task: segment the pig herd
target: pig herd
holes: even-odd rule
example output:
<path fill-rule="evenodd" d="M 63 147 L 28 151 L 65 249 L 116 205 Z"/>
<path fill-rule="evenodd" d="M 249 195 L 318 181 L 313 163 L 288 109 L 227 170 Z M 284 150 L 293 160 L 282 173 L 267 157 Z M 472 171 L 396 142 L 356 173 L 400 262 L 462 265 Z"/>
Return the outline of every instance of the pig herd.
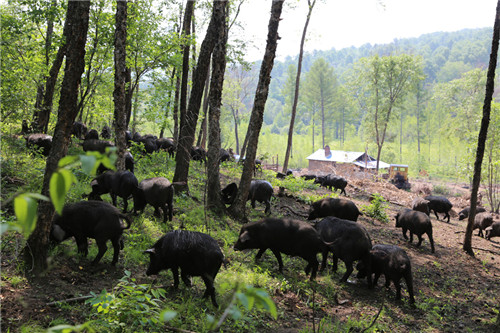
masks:
<path fill-rule="evenodd" d="M 396 300 L 401 298 L 401 280 L 404 278 L 411 305 L 415 302 L 410 258 L 402 248 L 391 244 L 373 244 L 370 235 L 364 226 L 357 222 L 359 216 L 363 215 L 354 202 L 344 198 L 325 198 L 312 203 L 309 210 L 308 220 L 316 220 L 315 224 L 296 219 L 269 217 L 242 225 L 233 247 L 235 251 L 254 249 L 258 250 L 254 260 L 259 260 L 268 248 L 276 258 L 280 273 L 284 268 L 282 254 L 299 257 L 308 262 L 303 271 L 313 280 L 328 267 L 327 263 L 330 253 L 332 258 L 332 271 L 337 271 L 339 258 L 344 262 L 346 270 L 339 281 L 346 282 L 356 268 L 358 278 L 366 278 L 369 289 L 376 287 L 380 275 L 384 274 L 386 287 L 393 283 L 396 289 Z M 97 265 L 107 250 L 106 242 L 110 240 L 114 250 L 111 264 L 115 265 L 124 246 L 122 234 L 131 224 L 131 219 L 125 214 L 128 209 L 128 198 L 132 196 L 134 203 L 133 213 L 142 212 L 147 204 L 153 206 L 156 217 L 163 213 L 163 222 L 172 221 L 174 188 L 171 182 L 163 177 L 148 178 L 139 182 L 133 173 L 133 158 L 131 171 L 105 171 L 92 180 L 89 200 L 65 205 L 62 213 L 54 218 L 51 234 L 51 239 L 54 244 L 74 236 L 80 254 L 86 256 L 88 252 L 88 238 L 95 239 L 99 251 L 92 263 Z M 228 262 L 216 240 L 205 233 L 182 230 L 175 230 L 165 234 L 143 253 L 149 255 L 150 261 L 145 275 L 157 275 L 163 270 L 172 270 L 175 289 L 179 284 L 179 275 L 186 286 L 191 286 L 191 277 L 200 276 L 206 287 L 203 297 L 210 297 L 212 304 L 217 307 L 214 282 L 220 268 Z M 396 227 L 402 229 L 403 237 L 411 243 L 414 235 L 418 238 L 417 248 L 421 246 L 424 234 L 429 239 L 431 253 L 436 252 L 429 213 L 433 212 L 438 220 L 441 213 L 449 223 L 452 204 L 445 198 L 437 195 L 414 199 L 411 209 L 403 209 L 395 215 Z M 264 180 L 252 180 L 248 198 L 255 209 L 255 201 L 264 204 L 266 215 L 271 213 L 272 184 Z M 488 238 L 500 236 L 500 222 L 494 223 L 490 213 L 478 208 L 474 228 L 479 230 L 479 235 Z M 346 179 L 332 175 L 321 177 L 314 177 L 315 183 L 345 193 Z M 233 204 L 238 188 L 233 182 L 221 190 L 221 198 L 224 204 Z M 146 151 L 158 147 L 158 142 L 139 135 L 133 139 L 144 143 Z M 80 131 L 88 145 L 99 145 L 97 133 Z M 198 149 L 192 149 L 193 159 L 205 161 L 204 152 Z M 101 200 L 101 195 L 110 193 L 113 205 Z M 469 209 L 465 209 L 459 213 L 460 221 L 468 216 Z M 117 207 L 118 196 L 123 200 L 123 213 Z M 109 128 L 100 133 L 102 137 L 108 137 Z M 167 151 L 171 148 L 170 142 L 163 142 Z M 318 253 L 322 254 L 321 268 L 317 258 Z M 288 173 L 276 175 L 280 178 L 288 177 Z M 221 150 L 221 159 L 228 157 Z M 44 141 L 35 136 L 33 140 Z"/>

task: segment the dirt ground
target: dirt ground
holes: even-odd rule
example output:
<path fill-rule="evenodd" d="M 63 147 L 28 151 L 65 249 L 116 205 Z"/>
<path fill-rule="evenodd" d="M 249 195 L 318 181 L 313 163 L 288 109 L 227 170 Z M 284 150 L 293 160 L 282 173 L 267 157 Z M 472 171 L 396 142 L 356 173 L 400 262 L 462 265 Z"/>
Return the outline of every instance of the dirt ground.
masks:
<path fill-rule="evenodd" d="M 432 254 L 426 235 L 420 249 L 404 240 L 400 229 L 395 229 L 393 215 L 403 207 L 409 207 L 413 198 L 419 195 L 423 196 L 433 185 L 427 182 L 414 182 L 411 192 L 399 190 L 391 184 L 364 180 L 351 181 L 346 190 L 349 198 L 359 206 L 367 205 L 371 193 L 379 193 L 389 202 L 388 213 L 391 222 L 385 224 L 363 216 L 358 220 L 368 229 L 374 244 L 381 243 L 395 244 L 405 249 L 412 260 L 415 295 L 418 304 L 424 294 L 427 299 L 449 297 L 450 310 L 456 320 L 446 321 L 447 312 L 443 312 L 445 332 L 480 332 L 489 327 L 494 331 L 493 326 L 488 326 L 488 321 L 496 317 L 495 309 L 499 309 L 500 271 L 500 237 L 489 241 L 477 236 L 477 229 L 473 237 L 474 258 L 465 254 L 462 249 L 466 221 L 458 221 L 457 212 L 468 205 L 467 190 L 460 184 L 447 185 L 453 194 L 450 199 L 454 206 L 450 223 L 438 220 L 432 214 L 433 233 L 437 251 Z M 2 332 L 16 332 L 19 326 L 30 321 L 35 321 L 48 325 L 54 318 L 63 317 L 75 324 L 85 322 L 84 314 L 74 311 L 75 307 L 64 307 L 49 305 L 52 301 L 88 295 L 90 291 L 98 292 L 104 289 L 110 290 L 123 275 L 123 268 L 119 263 L 115 269 L 105 264 L 80 266 L 78 259 L 65 258 L 64 262 L 53 262 L 45 277 L 18 282 L 8 277 L 16 275 L 16 254 L 3 249 L 16 249 L 17 239 L 7 237 L 2 240 L 1 326 Z M 374 291 L 354 286 L 365 282 L 349 279 L 354 287 L 347 286 L 342 293 L 338 294 L 332 306 L 322 308 L 317 311 L 316 317 L 329 316 L 340 318 L 358 318 L 362 309 L 367 314 L 375 315 L 378 309 L 378 303 L 364 309 L 352 304 L 358 302 L 370 303 Z M 303 297 L 295 294 L 278 292 L 273 296 L 278 307 L 284 309 L 278 332 L 296 332 L 306 325 L 310 325 L 312 314 Z M 419 331 L 423 322 L 430 320 L 427 314 L 420 308 L 398 307 L 394 301 L 394 287 L 387 301 L 394 316 L 405 315 L 412 319 L 405 322 L 396 330 L 403 332 Z M 308 205 L 295 199 L 292 194 L 278 198 L 274 208 L 286 216 L 297 217 L 307 213 Z M 376 292 L 381 293 L 383 288 L 380 281 Z M 499 216 L 495 216 L 496 221 L 500 220 Z M 403 298 L 408 296 L 404 291 Z"/>

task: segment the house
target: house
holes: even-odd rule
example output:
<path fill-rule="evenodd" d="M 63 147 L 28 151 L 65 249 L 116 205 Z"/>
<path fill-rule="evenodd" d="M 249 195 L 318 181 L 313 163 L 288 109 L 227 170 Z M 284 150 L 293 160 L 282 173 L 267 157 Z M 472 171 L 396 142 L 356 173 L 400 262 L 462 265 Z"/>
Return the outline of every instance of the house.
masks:
<path fill-rule="evenodd" d="M 320 149 L 306 158 L 309 160 L 309 165 L 308 169 L 311 171 L 315 170 L 318 171 L 331 172 L 340 169 L 352 169 L 372 171 L 376 169 L 376 159 L 364 152 L 358 152 L 344 151 L 330 150 L 327 145 L 324 149 Z M 379 169 L 389 168 L 390 165 L 382 161 L 379 161 Z"/>

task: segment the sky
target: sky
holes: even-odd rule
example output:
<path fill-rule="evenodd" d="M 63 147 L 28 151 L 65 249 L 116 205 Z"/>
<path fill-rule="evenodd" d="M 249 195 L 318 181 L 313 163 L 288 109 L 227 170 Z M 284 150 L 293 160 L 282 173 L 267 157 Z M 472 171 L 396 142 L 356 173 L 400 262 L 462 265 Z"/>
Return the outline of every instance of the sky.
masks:
<path fill-rule="evenodd" d="M 497 1 L 493 0 L 318 0 L 313 10 L 304 47 L 305 51 L 339 49 L 353 46 L 358 47 L 367 43 L 374 45 L 390 43 L 395 39 L 418 37 L 423 34 L 442 31 L 449 32 L 469 28 L 493 27 Z M 246 60 L 253 61 L 262 59 L 264 54 L 271 4 L 271 0 L 248 0 L 241 8 L 240 19 L 243 23 L 245 39 L 253 40 L 255 46 L 248 50 Z M 278 42 L 277 58 L 282 60 L 289 55 L 293 56 L 299 53 L 300 41 L 307 14 L 307 0 L 286 0 L 282 14 L 278 31 L 281 38 Z"/>

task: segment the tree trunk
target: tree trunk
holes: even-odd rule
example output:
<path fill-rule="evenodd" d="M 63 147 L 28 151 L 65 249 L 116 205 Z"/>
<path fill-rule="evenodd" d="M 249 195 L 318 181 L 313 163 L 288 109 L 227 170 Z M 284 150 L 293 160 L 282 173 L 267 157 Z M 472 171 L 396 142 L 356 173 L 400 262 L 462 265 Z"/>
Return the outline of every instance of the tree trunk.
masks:
<path fill-rule="evenodd" d="M 50 110 L 48 114 L 44 111 L 44 104 L 46 88 L 43 82 L 40 82 L 39 87 L 38 85 L 35 106 L 35 112 L 33 118 L 35 120 L 32 127 L 35 129 L 35 132 L 41 132 L 46 133 L 48 128 L 48 123 L 50 116 Z M 47 21 L 47 27 L 45 43 L 45 66 L 48 68 L 50 61 L 50 53 L 52 45 L 53 25 L 54 27 L 52 15 L 51 14 Z M 57 4 L 55 0 L 52 0 L 50 10 L 52 13 L 55 9 Z M 46 86 L 51 77 L 49 71 L 49 76 L 44 77 L 45 83 Z M 43 120 L 44 124 L 40 124 L 38 120 Z M 61 65 L 59 65 L 58 72 Z M 53 98 L 53 95 L 49 97 Z"/>
<path fill-rule="evenodd" d="M 226 20 L 228 8 L 228 0 L 224 1 L 217 1 L 217 9 L 214 5 L 214 15 L 216 18 L 216 24 L 220 26 L 219 38 L 213 52 L 212 61 L 212 77 L 210 85 L 210 91 L 208 100 L 210 105 L 208 114 L 209 120 L 209 137 L 207 167 L 207 204 L 208 208 L 218 212 L 223 211 L 224 207 L 220 197 L 220 187 L 219 158 L 221 145 L 220 132 L 220 112 L 225 69 L 226 65 L 226 48 L 228 36 L 228 30 Z"/>
<path fill-rule="evenodd" d="M 176 158 L 176 167 L 173 182 L 185 182 L 188 186 L 188 175 L 191 156 L 190 151 L 194 141 L 194 137 L 199 114 L 200 106 L 206 78 L 209 68 L 210 58 L 218 38 L 221 28 L 215 18 L 216 10 L 221 4 L 214 0 L 212 16 L 204 39 L 201 46 L 197 64 L 193 74 L 193 80 L 191 92 L 189 100 L 189 104 L 186 112 L 184 124 L 181 123 Z M 184 187 L 177 186 L 177 190 L 187 189 Z"/>
<path fill-rule="evenodd" d="M 207 118 L 209 102 L 209 94 L 210 78 L 210 74 L 208 73 L 207 75 L 203 100 L 203 119 L 201 124 L 197 141 L 196 146 L 200 146 L 201 147 L 206 148 L 207 124 Z"/>
<path fill-rule="evenodd" d="M 470 211 L 465 235 L 463 248 L 469 255 L 474 256 L 471 240 L 472 239 L 473 227 L 476 210 L 477 198 L 481 177 L 481 169 L 484 153 L 490 119 L 491 103 L 494 90 L 494 83 L 499 43 L 500 29 L 500 0 L 497 3 L 496 13 L 493 31 L 492 45 L 491 50 L 489 66 L 487 76 L 485 98 L 483 108 L 483 114 L 478 139 L 476 158 L 474 166 L 474 172 L 470 203 Z"/>
<path fill-rule="evenodd" d="M 231 106 L 234 122 L 235 140 L 236 150 L 236 154 L 239 155 L 239 139 L 238 128 L 238 124 L 239 110 L 232 107 Z"/>
<path fill-rule="evenodd" d="M 283 168 L 282 172 L 286 174 L 288 168 L 288 164 L 292 147 L 292 142 L 294 126 L 298 101 L 300 82 L 301 71 L 303 56 L 305 39 L 307 31 L 308 26 L 312 12 L 316 2 L 316 0 L 308 0 L 308 6 L 309 8 L 305 24 L 303 30 L 300 46 L 297 73 L 296 77 L 295 90 L 293 103 L 290 122 L 288 135 L 288 139 L 286 152 L 283 164 Z"/>
<path fill-rule="evenodd" d="M 188 43 L 183 45 L 183 55 L 182 72 L 182 76 L 180 90 L 180 95 L 179 116 L 180 120 L 179 133 L 184 126 L 186 116 L 187 100 L 187 94 L 189 75 L 189 55 L 190 49 Z M 183 24 L 182 30 L 183 38 L 189 38 L 191 34 L 191 20 L 193 15 L 194 7 L 194 1 L 187 0 L 186 7 L 184 15 Z M 179 138 L 180 140 L 180 134 L 178 133 L 176 138 L 176 144 L 178 148 Z"/>
<path fill-rule="evenodd" d="M 77 113 L 78 90 L 85 63 L 85 45 L 88 28 L 89 19 L 90 1 L 69 1 L 68 4 L 65 24 L 63 34 L 67 47 L 67 52 L 64 78 L 62 83 L 59 103 L 58 118 L 54 132 L 52 148 L 47 159 L 42 188 L 42 195 L 49 196 L 49 185 L 52 174 L 57 168 L 59 160 L 66 155 L 68 148 L 73 123 Z M 54 208 L 51 202 L 40 201 L 38 209 L 38 221 L 34 231 L 28 238 L 24 253 L 26 268 L 36 274 L 41 273 L 47 268 L 47 260 L 49 236 L 54 212 Z"/>
<path fill-rule="evenodd" d="M 278 29 L 284 0 L 273 0 L 271 10 L 271 15 L 268 26 L 267 45 L 259 76 L 259 81 L 257 87 L 247 135 L 248 137 L 248 145 L 246 149 L 246 158 L 244 164 L 238 192 L 235 201 L 229 208 L 230 213 L 236 218 L 242 220 L 246 220 L 245 208 L 251 181 L 255 166 L 255 161 L 260 131 L 262 124 L 265 105 L 267 99 L 271 77 L 271 72 L 274 64 L 274 60 L 277 46 L 278 34 Z"/>
<path fill-rule="evenodd" d="M 127 125 L 126 93 L 125 93 L 127 77 L 126 58 L 127 21 L 127 0 L 119 0 L 117 4 L 115 19 L 114 62 L 115 69 L 114 80 L 114 90 L 113 94 L 114 102 L 115 128 L 116 142 L 118 157 L 116 164 L 117 170 L 125 170 L 125 163 L 126 141 L 125 133 Z"/>
<path fill-rule="evenodd" d="M 173 135 L 174 139 L 174 145 L 177 146 L 179 129 L 179 101 L 180 93 L 181 81 L 181 77 L 177 72 L 176 79 L 176 86 L 174 96 L 173 114 L 174 122 L 174 131 Z"/>
<path fill-rule="evenodd" d="M 57 53 L 51 68 L 49 72 L 49 76 L 47 79 L 45 89 L 45 93 L 42 104 L 41 109 L 36 112 L 34 118 L 32 126 L 35 132 L 47 133 L 50 116 L 52 111 L 53 99 L 59 71 L 62 65 L 66 51 L 66 43 L 61 45 Z"/>

